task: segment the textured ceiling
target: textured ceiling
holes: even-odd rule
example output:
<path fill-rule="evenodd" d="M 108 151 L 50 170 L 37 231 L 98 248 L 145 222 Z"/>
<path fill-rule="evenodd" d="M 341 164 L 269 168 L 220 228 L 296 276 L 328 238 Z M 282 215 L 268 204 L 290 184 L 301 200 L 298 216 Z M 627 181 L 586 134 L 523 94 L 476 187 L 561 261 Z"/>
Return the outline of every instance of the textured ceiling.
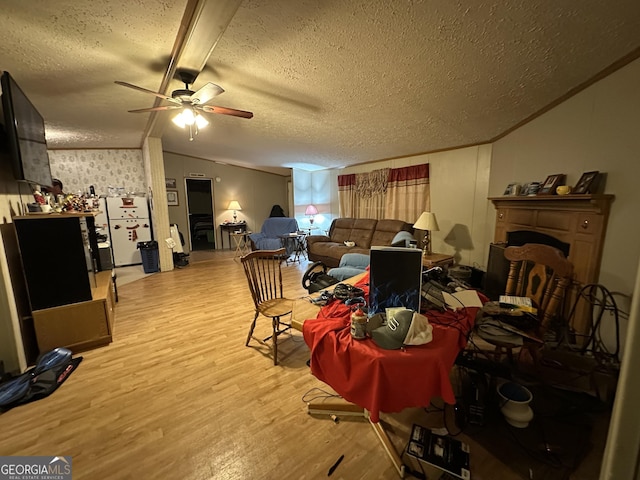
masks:
<path fill-rule="evenodd" d="M 485 142 L 512 128 L 640 47 L 640 1 L 569 0 L 470 1 L 440 0 L 244 0 L 239 7 L 194 85 L 195 90 L 210 80 L 227 90 L 213 104 L 255 112 L 252 120 L 208 114 L 210 124 L 190 143 L 186 133 L 169 123 L 164 127 L 163 143 L 165 150 L 245 166 L 261 167 L 309 164 L 322 169 Z M 156 91 L 161 87 L 188 0 L 105 0 L 101 1 L 4 0 L 0 17 L 0 69 L 9 71 L 45 118 L 49 148 L 138 148 L 150 114 L 131 114 L 127 110 L 154 106 L 155 97 L 113 84 L 116 79 Z M 214 25 L 216 18 L 199 18 L 201 26 Z M 173 79 L 166 93 L 182 86 Z"/>

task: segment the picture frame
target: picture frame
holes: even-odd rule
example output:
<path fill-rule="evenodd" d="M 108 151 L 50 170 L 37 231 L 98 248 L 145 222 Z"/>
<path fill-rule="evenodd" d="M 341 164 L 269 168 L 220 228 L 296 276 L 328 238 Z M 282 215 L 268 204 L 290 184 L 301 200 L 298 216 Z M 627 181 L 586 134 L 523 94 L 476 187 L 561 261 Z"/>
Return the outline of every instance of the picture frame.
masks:
<path fill-rule="evenodd" d="M 537 193 L 539 195 L 552 195 L 556 193 L 557 186 L 561 184 L 565 177 L 565 174 L 554 174 L 547 177 L 547 178 L 541 186 Z"/>
<path fill-rule="evenodd" d="M 572 193 L 577 194 L 584 194 L 591 193 L 591 191 L 595 181 L 599 174 L 599 171 L 590 171 L 588 172 L 584 172 L 577 183 L 575 187 L 572 191 Z"/>
<path fill-rule="evenodd" d="M 179 204 L 179 200 L 178 191 L 167 191 L 167 204 L 170 206 L 178 206 Z"/>
<path fill-rule="evenodd" d="M 177 180 L 174 178 L 165 178 L 165 187 L 168 189 L 177 189 Z"/>
<path fill-rule="evenodd" d="M 508 196 L 512 196 L 519 195 L 521 191 L 521 187 L 520 184 L 516 183 L 510 183 L 506 188 L 503 194 L 503 195 Z"/>
<path fill-rule="evenodd" d="M 526 196 L 533 196 L 537 195 L 542 185 L 540 182 L 531 182 L 527 184 Z"/>

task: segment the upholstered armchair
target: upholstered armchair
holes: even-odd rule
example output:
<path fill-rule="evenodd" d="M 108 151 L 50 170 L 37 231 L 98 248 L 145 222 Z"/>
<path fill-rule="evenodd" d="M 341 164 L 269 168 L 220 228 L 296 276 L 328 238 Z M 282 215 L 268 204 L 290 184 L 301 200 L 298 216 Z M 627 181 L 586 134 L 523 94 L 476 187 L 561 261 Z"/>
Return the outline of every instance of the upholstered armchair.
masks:
<path fill-rule="evenodd" d="M 260 232 L 253 233 L 249 235 L 251 243 L 252 250 L 276 250 L 285 247 L 287 256 L 292 254 L 295 246 L 293 242 L 283 242 L 281 236 L 298 231 L 298 225 L 296 219 L 287 217 L 268 217 L 264 222 Z"/>

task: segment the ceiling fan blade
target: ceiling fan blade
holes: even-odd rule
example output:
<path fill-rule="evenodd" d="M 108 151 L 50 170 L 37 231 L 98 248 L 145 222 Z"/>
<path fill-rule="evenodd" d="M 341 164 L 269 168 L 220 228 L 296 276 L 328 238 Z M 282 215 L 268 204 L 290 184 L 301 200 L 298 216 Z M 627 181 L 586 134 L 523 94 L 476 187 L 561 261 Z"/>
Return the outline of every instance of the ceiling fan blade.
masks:
<path fill-rule="evenodd" d="M 171 105 L 169 106 L 162 106 L 147 108 L 142 109 L 130 110 L 127 112 L 132 113 L 140 113 L 158 111 L 163 111 L 176 109 L 180 109 L 181 107 L 182 106 L 175 105 Z"/>
<path fill-rule="evenodd" d="M 233 109 L 224 107 L 204 105 L 200 105 L 196 107 L 200 109 L 207 113 L 212 113 L 228 115 L 240 117 L 250 119 L 253 117 L 253 113 L 251 112 Z"/>
<path fill-rule="evenodd" d="M 146 89 L 135 85 L 120 81 L 115 81 L 114 83 L 146 93 L 148 93 L 168 101 L 181 105 L 182 102 L 179 100 L 163 94 Z"/>
<path fill-rule="evenodd" d="M 210 82 L 206 84 L 192 95 L 191 96 L 191 101 L 195 106 L 195 104 L 202 105 L 206 104 L 210 100 L 224 92 L 224 89 L 217 85 Z"/>

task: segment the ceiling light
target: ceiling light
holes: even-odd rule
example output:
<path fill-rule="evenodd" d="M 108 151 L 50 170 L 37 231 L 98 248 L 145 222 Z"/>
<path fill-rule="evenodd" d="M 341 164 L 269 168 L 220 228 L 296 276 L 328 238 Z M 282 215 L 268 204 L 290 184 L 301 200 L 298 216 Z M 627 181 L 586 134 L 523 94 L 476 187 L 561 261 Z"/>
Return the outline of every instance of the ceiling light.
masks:
<path fill-rule="evenodd" d="M 184 108 L 172 119 L 173 123 L 181 128 L 189 127 L 190 141 L 192 141 L 194 136 L 198 134 L 199 129 L 206 127 L 209 123 L 203 116 L 196 112 L 191 108 Z"/>

